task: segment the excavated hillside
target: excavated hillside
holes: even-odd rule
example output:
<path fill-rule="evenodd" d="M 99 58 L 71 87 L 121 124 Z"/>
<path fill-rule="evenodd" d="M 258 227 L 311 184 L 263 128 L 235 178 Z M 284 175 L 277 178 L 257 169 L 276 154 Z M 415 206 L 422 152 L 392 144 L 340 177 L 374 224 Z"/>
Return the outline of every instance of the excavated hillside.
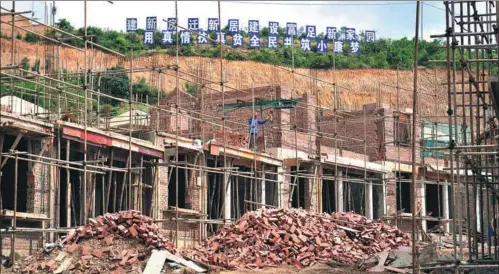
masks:
<path fill-rule="evenodd" d="M 394 107 L 397 101 L 397 71 L 384 69 L 343 69 L 339 70 L 297 69 L 294 77 L 290 68 L 280 68 L 269 64 L 265 64 L 248 61 L 230 61 L 224 60 L 223 67 L 225 74 L 227 91 L 234 89 L 248 89 L 252 87 L 271 85 L 282 85 L 295 90 L 298 94 L 306 92 L 313 93 L 318 92 L 321 106 L 332 106 L 334 93 L 333 82 L 338 83 L 339 107 L 348 110 L 355 110 L 368 103 L 389 103 Z M 419 73 L 420 113 L 429 116 L 445 116 L 447 101 L 447 92 L 445 86 L 440 84 L 446 82 L 446 71 L 442 69 L 427 69 L 422 68 Z M 203 77 L 204 94 L 219 90 L 220 74 L 220 60 L 215 58 L 193 57 L 180 57 L 179 63 L 181 74 L 180 84 L 182 88 L 187 81 L 196 82 L 196 78 Z M 55 60 L 53 52 L 57 52 L 56 46 L 46 46 L 40 43 L 31 44 L 17 39 L 15 58 L 18 64 L 26 56 L 32 66 L 36 60 L 41 60 L 41 67 L 40 71 L 44 71 L 44 58 Z M 118 65 L 129 69 L 129 60 L 96 50 L 92 50 L 89 54 L 90 62 L 94 70 L 102 70 Z M 154 76 L 157 72 L 140 72 L 134 73 L 134 82 L 143 77 L 151 81 L 152 85 L 159 86 L 167 92 L 174 90 L 175 86 L 175 72 L 172 68 L 163 71 L 160 77 Z M 400 108 L 411 107 L 412 98 L 413 72 L 408 70 L 400 70 L 399 75 L 399 91 L 398 96 Z M 149 54 L 133 58 L 134 69 L 149 67 L 171 65 L 175 64 L 175 57 L 164 54 Z M 83 52 L 61 46 L 60 53 L 60 63 L 63 68 L 69 71 L 83 70 Z M 1 38 L 2 64 L 10 64 L 10 58 L 11 40 Z M 303 75 L 317 77 L 316 81 Z M 456 79 L 461 79 L 460 73 Z"/>

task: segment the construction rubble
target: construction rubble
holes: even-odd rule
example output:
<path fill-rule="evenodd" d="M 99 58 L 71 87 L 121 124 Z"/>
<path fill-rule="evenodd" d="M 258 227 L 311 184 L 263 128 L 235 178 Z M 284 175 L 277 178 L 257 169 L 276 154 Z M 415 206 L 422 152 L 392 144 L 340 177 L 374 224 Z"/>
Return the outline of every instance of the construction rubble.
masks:
<path fill-rule="evenodd" d="M 141 273 L 144 266 L 153 249 L 165 249 L 175 254 L 174 244 L 159 234 L 159 228 L 150 217 L 142 215 L 140 211 L 122 211 L 118 213 L 107 213 L 94 219 L 90 218 L 89 223 L 69 232 L 65 237 L 60 239 L 58 243 L 62 248 L 41 251 L 28 257 L 18 265 L 14 265 L 13 272 L 32 273 L 61 273 L 68 271 L 75 273 Z"/>
<path fill-rule="evenodd" d="M 200 246 L 187 248 L 177 252 L 172 243 L 161 236 L 159 227 L 154 223 L 153 219 L 136 211 L 122 211 L 118 213 L 109 213 L 89 220 L 88 224 L 71 231 L 56 243 L 14 265 L 11 270 L 15 273 L 141 273 L 146 268 L 156 269 L 155 273 L 160 273 L 166 260 L 199 272 L 205 272 L 204 264 L 229 269 L 253 269 L 285 265 L 300 268 L 310 266 L 318 262 L 354 265 L 376 254 L 411 244 L 410 239 L 399 230 L 380 221 L 375 221 L 351 212 L 327 214 L 318 214 L 299 209 L 271 209 L 263 208 L 257 211 L 245 213 L 238 221 L 223 228 Z"/>
<path fill-rule="evenodd" d="M 254 212 L 249 212 L 244 215 L 235 223 L 223 228 L 214 236 L 206 240 L 202 246 L 192 248 L 183 251 L 183 256 L 211 265 L 215 265 L 229 269 L 275 267 L 282 265 L 293 265 L 299 268 L 310 266 L 317 262 L 329 262 L 334 261 L 345 264 L 354 264 L 384 250 L 396 248 L 400 246 L 410 246 L 411 240 L 398 229 L 379 221 L 375 221 L 354 213 L 315 214 L 301 209 L 268 209 L 264 208 Z"/>

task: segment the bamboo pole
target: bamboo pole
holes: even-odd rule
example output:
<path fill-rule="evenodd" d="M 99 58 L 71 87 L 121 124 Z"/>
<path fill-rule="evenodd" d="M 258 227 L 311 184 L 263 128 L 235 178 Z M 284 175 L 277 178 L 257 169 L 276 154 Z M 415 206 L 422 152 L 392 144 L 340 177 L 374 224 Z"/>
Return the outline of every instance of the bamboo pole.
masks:
<path fill-rule="evenodd" d="M 417 0 L 416 5 L 416 28 L 415 32 L 414 67 L 414 83 L 413 98 L 412 133 L 411 147 L 412 165 L 412 177 L 411 187 L 412 217 L 412 264 L 414 273 L 419 273 L 420 269 L 419 262 L 419 252 L 417 246 L 418 240 L 416 236 L 417 222 L 416 217 L 418 209 L 417 208 L 417 197 L 416 193 L 417 189 L 416 184 L 416 174 L 417 170 L 416 153 L 416 138 L 417 108 L 418 76 L 418 61 L 419 31 L 420 9 L 420 2 L 421 1 Z"/>

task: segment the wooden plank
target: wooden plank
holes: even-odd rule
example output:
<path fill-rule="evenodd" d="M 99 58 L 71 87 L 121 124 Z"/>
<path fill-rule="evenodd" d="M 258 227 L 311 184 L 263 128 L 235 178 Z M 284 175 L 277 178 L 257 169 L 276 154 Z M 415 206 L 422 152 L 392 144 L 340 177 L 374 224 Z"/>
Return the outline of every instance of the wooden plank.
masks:
<path fill-rule="evenodd" d="M 207 269 L 205 269 L 199 266 L 193 262 L 192 261 L 188 261 L 184 259 L 179 257 L 172 254 L 166 250 L 163 251 L 165 251 L 167 256 L 166 258 L 167 260 L 175 262 L 190 268 L 196 272 L 197 273 L 203 273 L 207 271 Z"/>
<path fill-rule="evenodd" d="M 375 255 L 379 258 L 378 263 L 375 267 L 371 268 L 370 271 L 375 272 L 382 272 L 385 270 L 385 266 L 384 266 L 389 254 L 388 250 L 385 250 Z"/>
<path fill-rule="evenodd" d="M 161 250 L 161 251 L 154 249 L 149 259 L 143 272 L 143 274 L 157 274 L 161 273 L 167 257 L 168 255 L 166 250 Z"/>
<path fill-rule="evenodd" d="M 55 274 L 59 274 L 64 272 L 70 265 L 72 260 L 72 257 L 68 257 L 70 258 L 66 258 L 63 262 L 54 272 Z"/>
<path fill-rule="evenodd" d="M 18 219 L 22 219 L 41 220 L 50 220 L 45 214 L 31 213 L 21 212 L 17 212 L 17 214 L 16 218 Z M 1 210 L 0 213 L 0 218 L 5 218 L 10 219 L 8 218 L 13 218 L 14 214 L 14 211 L 12 210 Z"/>
<path fill-rule="evenodd" d="M 404 269 L 397 268 L 389 266 L 385 266 L 385 268 L 384 266 L 385 270 L 397 273 L 408 273 L 408 270 Z"/>

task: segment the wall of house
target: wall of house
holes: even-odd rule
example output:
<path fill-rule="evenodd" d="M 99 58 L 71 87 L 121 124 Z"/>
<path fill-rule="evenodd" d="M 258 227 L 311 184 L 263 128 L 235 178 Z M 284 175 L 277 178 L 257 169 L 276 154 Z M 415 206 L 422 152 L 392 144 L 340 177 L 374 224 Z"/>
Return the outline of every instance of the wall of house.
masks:
<path fill-rule="evenodd" d="M 379 160 L 382 154 L 381 150 L 383 139 L 383 117 L 379 115 L 379 111 L 376 107 L 376 104 L 365 105 L 363 110 L 349 113 L 345 115 L 338 116 L 332 115 L 326 116 L 322 118 L 321 131 L 327 133 L 330 138 L 323 138 L 323 146 L 335 148 L 336 144 L 339 149 L 343 149 L 364 155 L 364 135 L 366 138 L 366 151 L 368 156 L 368 160 L 373 161 Z M 335 142 L 335 132 L 339 139 Z"/>

